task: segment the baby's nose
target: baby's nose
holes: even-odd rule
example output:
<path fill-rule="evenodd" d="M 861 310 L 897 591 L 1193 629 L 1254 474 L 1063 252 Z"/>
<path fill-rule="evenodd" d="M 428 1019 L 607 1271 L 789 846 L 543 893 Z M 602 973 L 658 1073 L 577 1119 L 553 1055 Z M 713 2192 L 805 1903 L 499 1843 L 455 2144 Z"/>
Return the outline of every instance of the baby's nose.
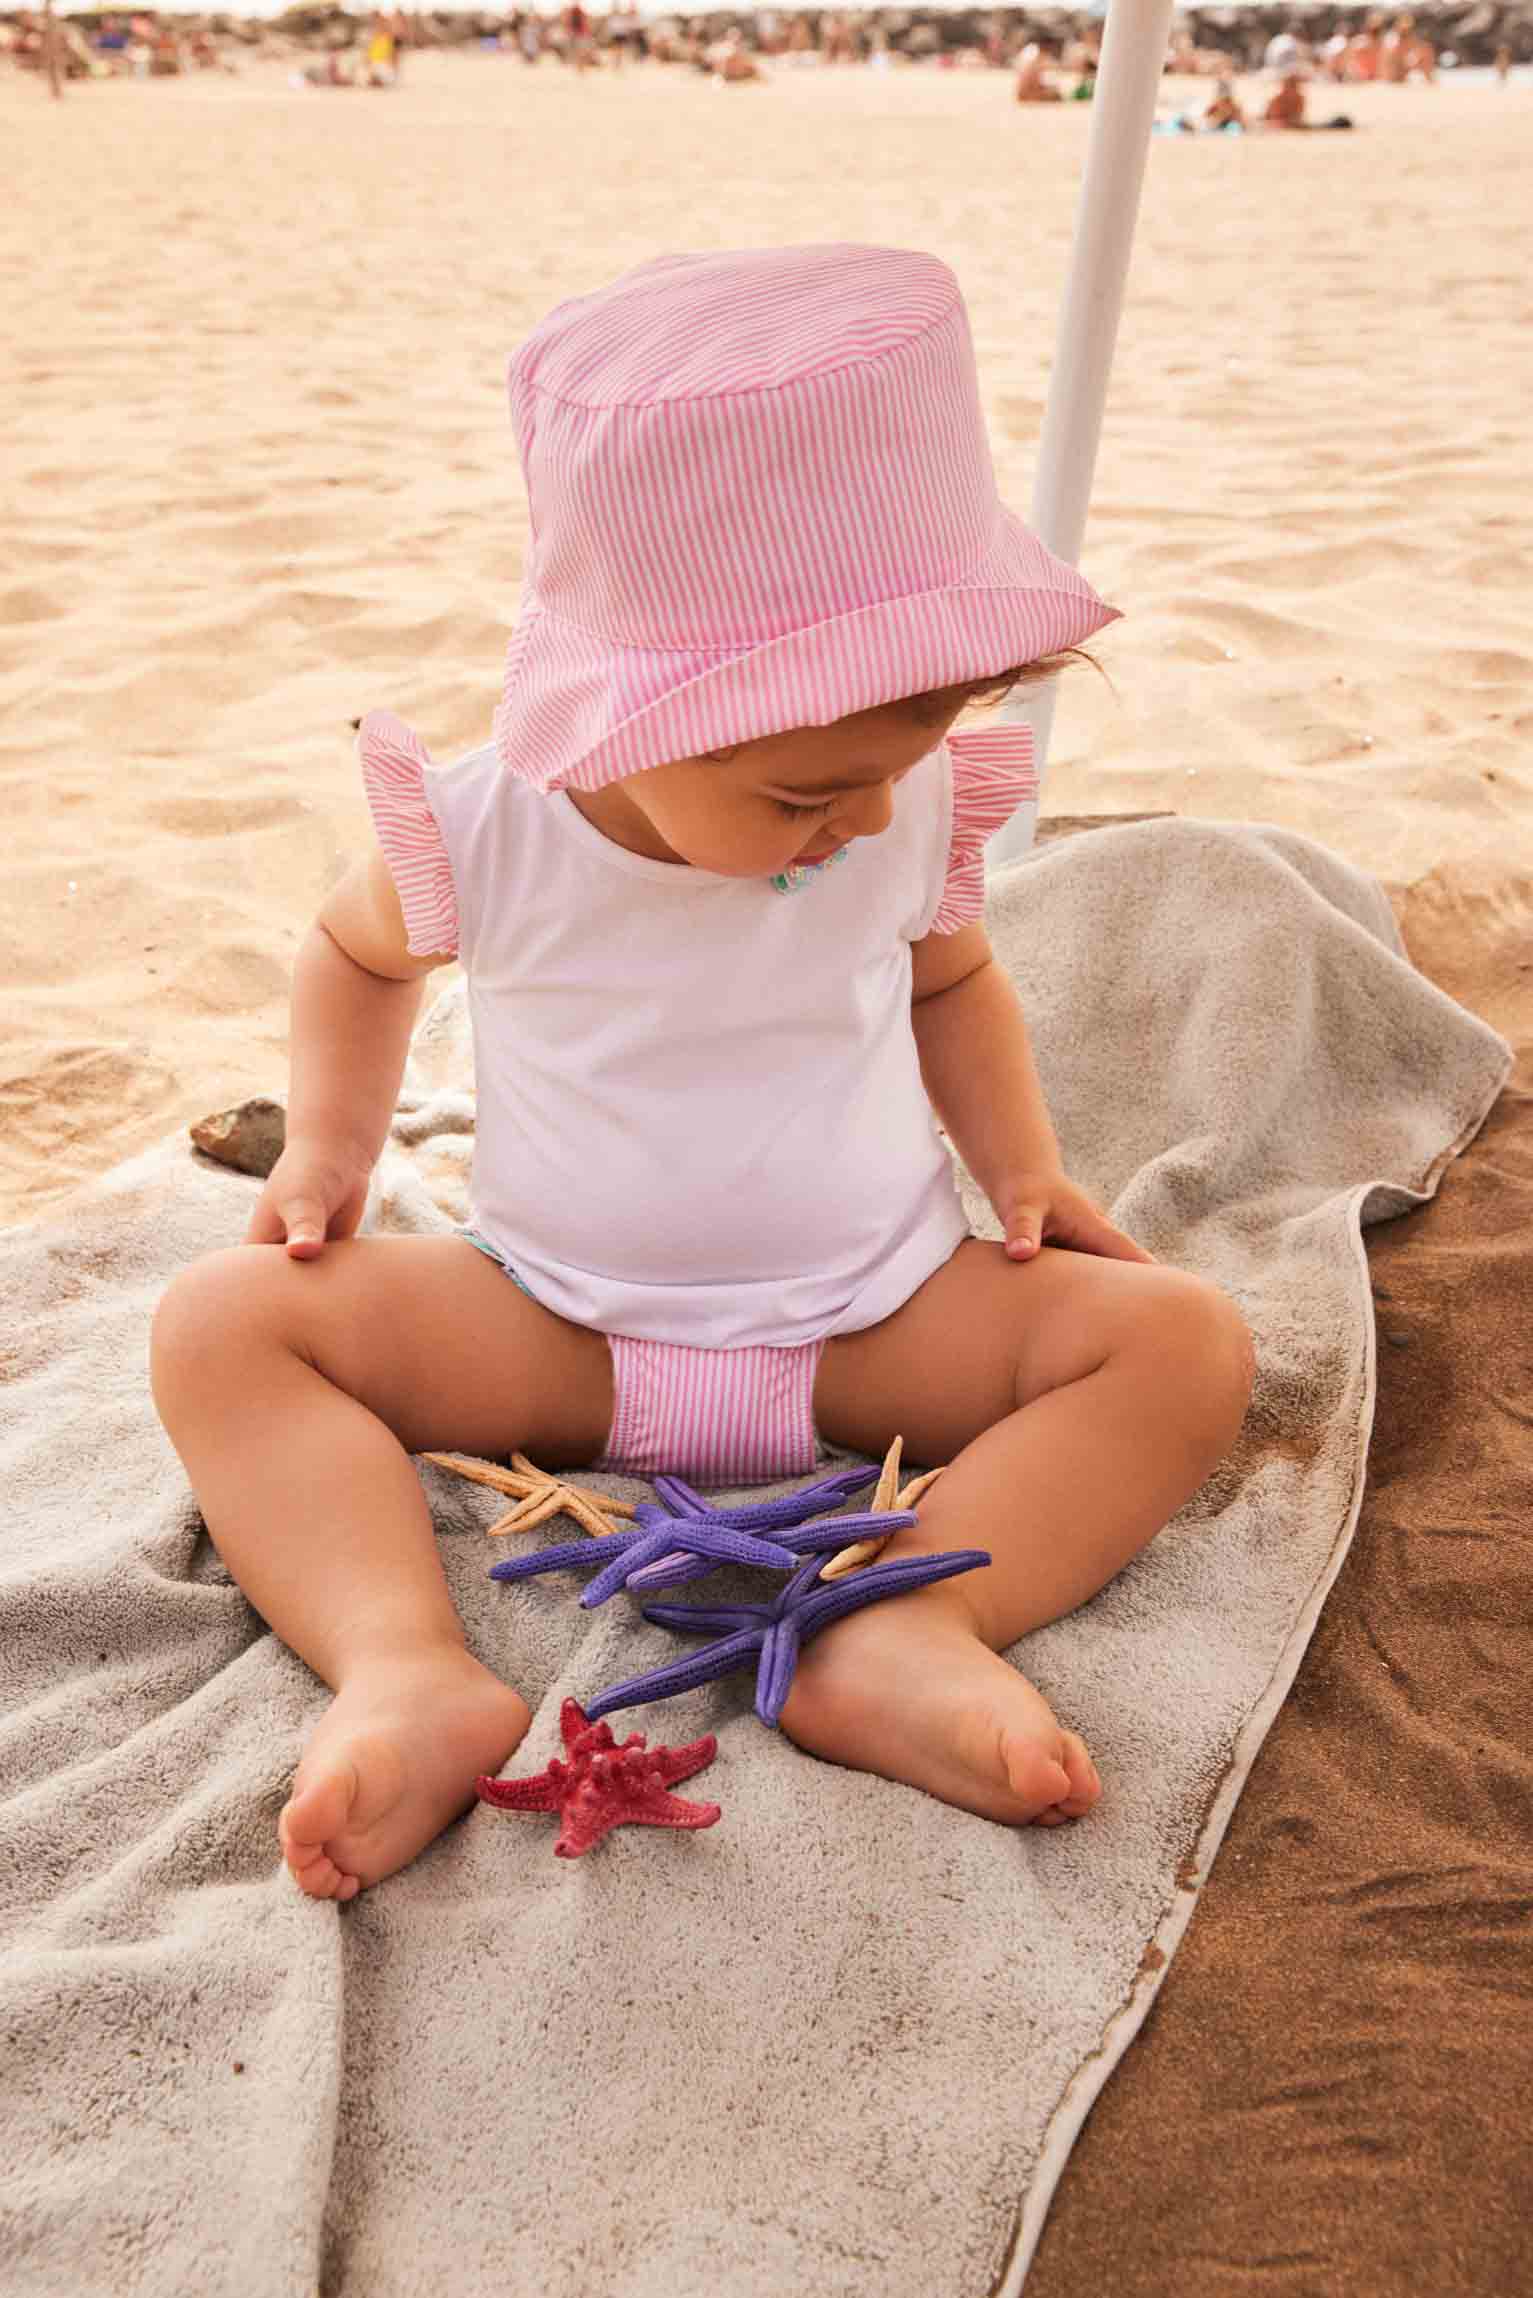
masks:
<path fill-rule="evenodd" d="M 874 836 L 887 829 L 892 819 L 893 807 L 892 790 L 888 781 L 881 781 L 843 799 L 842 810 L 854 836 Z"/>

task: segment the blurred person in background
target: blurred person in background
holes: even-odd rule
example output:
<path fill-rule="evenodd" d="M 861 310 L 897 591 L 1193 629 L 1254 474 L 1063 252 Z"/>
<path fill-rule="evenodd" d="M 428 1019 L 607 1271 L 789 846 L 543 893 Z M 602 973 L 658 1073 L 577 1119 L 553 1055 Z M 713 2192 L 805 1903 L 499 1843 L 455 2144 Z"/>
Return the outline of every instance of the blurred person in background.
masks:
<path fill-rule="evenodd" d="M 1350 76 L 1350 59 L 1351 41 L 1346 33 L 1338 31 L 1325 42 L 1319 57 L 1320 67 L 1330 79 L 1336 82 L 1345 82 Z"/>
<path fill-rule="evenodd" d="M 1306 99 L 1302 78 L 1297 70 L 1279 74 L 1279 84 L 1270 98 L 1263 115 L 1264 123 L 1269 127 L 1281 129 L 1305 129 L 1308 125 Z"/>
<path fill-rule="evenodd" d="M 179 37 L 173 24 L 156 22 L 151 45 L 150 76 L 176 76 L 183 70 Z"/>
<path fill-rule="evenodd" d="M 1218 80 L 1214 94 L 1201 117 L 1201 127 L 1211 130 L 1245 127 L 1244 111 L 1235 95 L 1232 81 L 1226 78 Z"/>
<path fill-rule="evenodd" d="M 1278 75 L 1279 85 L 1269 100 L 1261 121 L 1253 124 L 1271 131 L 1350 130 L 1355 124 L 1349 115 L 1337 114 L 1323 121 L 1311 121 L 1308 116 L 1304 82 L 1308 75 L 1300 67 Z"/>
<path fill-rule="evenodd" d="M 765 78 L 746 46 L 743 33 L 737 25 L 707 51 L 708 62 L 717 79 L 722 83 L 764 82 Z"/>
<path fill-rule="evenodd" d="M 1014 91 L 1015 100 L 1019 103 L 1054 103 L 1062 100 L 1062 92 L 1048 74 L 1046 54 L 1041 43 L 1031 40 L 1023 47 L 1019 59 Z"/>
<path fill-rule="evenodd" d="M 829 13 L 822 17 L 820 27 L 821 58 L 825 64 L 850 63 L 857 61 L 857 45 L 850 21 L 844 14 Z"/>
<path fill-rule="evenodd" d="M 376 11 L 371 20 L 366 55 L 366 69 L 369 82 L 375 86 L 392 86 L 396 80 L 396 46 L 394 32 L 394 17 L 390 11 Z"/>
<path fill-rule="evenodd" d="M 1290 26 L 1288 30 L 1273 36 L 1268 42 L 1262 58 L 1262 70 L 1281 79 L 1285 74 L 1301 71 L 1308 62 L 1306 51 L 1294 28 Z"/>
<path fill-rule="evenodd" d="M 580 0 L 570 0 L 563 13 L 563 27 L 565 38 L 563 57 L 566 63 L 572 65 L 578 74 L 592 68 L 596 62 L 590 18 Z"/>
<path fill-rule="evenodd" d="M 1429 83 L 1436 79 L 1436 54 L 1432 44 L 1416 31 L 1414 16 L 1401 13 L 1383 39 L 1381 51 L 1381 78 L 1393 84 L 1400 84 L 1416 76 Z"/>
<path fill-rule="evenodd" d="M 1359 81 L 1372 82 L 1380 76 L 1382 54 L 1383 16 L 1377 12 L 1367 17 L 1363 30 L 1353 36 L 1348 45 L 1349 76 Z"/>

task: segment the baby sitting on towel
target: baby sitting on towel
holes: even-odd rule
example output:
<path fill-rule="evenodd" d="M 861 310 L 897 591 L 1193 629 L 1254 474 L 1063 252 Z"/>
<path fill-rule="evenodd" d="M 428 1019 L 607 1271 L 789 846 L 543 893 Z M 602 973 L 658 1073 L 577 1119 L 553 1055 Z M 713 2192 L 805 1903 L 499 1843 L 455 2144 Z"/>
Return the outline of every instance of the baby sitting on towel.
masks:
<path fill-rule="evenodd" d="M 806 1646 L 781 1721 L 798 1745 L 1011 1825 L 1079 1819 L 1102 1792 L 1086 1747 L 1002 1652 L 1099 1591 L 1198 1489 L 1235 1441 L 1252 1381 L 1251 1336 L 1227 1295 L 1136 1245 L 1064 1173 L 1013 983 L 992 959 L 982 921 L 985 840 L 1037 791 L 1025 726 L 950 731 L 965 705 L 1049 673 L 1115 614 L 998 501 L 961 291 L 943 262 L 879 246 L 822 244 L 659 258 L 553 310 L 512 358 L 509 391 L 533 534 L 492 748 L 442 769 L 397 718 L 366 718 L 358 749 L 377 842 L 334 887 L 296 961 L 287 1139 L 242 1243 L 181 1271 L 154 1319 L 153 1394 L 221 1555 L 256 1609 L 336 1693 L 302 1756 L 278 1832 L 300 1886 L 342 1900 L 404 1865 L 470 1804 L 528 1728 L 526 1701 L 467 1651 L 411 1455 L 439 1449 L 731 1487 L 810 1474 L 829 1445 L 949 1465 L 883 1558 L 983 1547 L 993 1563 L 851 1614 Z M 473 1011 L 477 1105 L 470 1227 L 450 1237 L 356 1236 L 429 970 L 459 960 Z M 1004 1226 L 1004 1243 L 970 1234 L 939 1119 Z"/>

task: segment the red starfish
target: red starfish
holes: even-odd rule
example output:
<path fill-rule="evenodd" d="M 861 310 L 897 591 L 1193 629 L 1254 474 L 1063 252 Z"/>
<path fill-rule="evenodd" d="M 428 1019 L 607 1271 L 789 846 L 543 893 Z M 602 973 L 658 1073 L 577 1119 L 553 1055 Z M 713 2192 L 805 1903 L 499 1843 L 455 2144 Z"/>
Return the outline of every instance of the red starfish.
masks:
<path fill-rule="evenodd" d="M 590 1723 L 578 1702 L 567 1697 L 561 1706 L 560 1727 L 570 1764 L 552 1758 L 543 1774 L 510 1781 L 481 1776 L 475 1783 L 481 1799 L 501 1809 L 563 1812 L 563 1826 L 554 1847 L 557 1857 L 577 1858 L 617 1825 L 630 1823 L 689 1829 L 711 1826 L 722 1816 L 719 1805 L 694 1803 L 667 1793 L 668 1786 L 694 1775 L 713 1760 L 717 1743 L 713 1733 L 682 1747 L 647 1748 L 644 1736 L 633 1732 L 619 1747 L 607 1722 Z"/>

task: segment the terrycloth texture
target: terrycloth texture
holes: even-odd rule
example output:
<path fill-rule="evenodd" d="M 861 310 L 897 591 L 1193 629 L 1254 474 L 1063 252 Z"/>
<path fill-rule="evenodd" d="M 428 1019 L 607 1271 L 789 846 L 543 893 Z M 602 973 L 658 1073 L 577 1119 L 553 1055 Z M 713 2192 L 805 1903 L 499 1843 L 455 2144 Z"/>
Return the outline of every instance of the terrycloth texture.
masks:
<path fill-rule="evenodd" d="M 263 1632 L 210 1549 L 144 1388 L 147 1317 L 180 1261 L 240 1237 L 257 1187 L 167 1143 L 80 1197 L 67 1220 L 0 1240 L 10 1410 L 1 1440 L 12 1554 L 0 1634 L 7 1726 L 4 1849 L 7 2291 L 396 2294 L 452 2286 L 501 2298 L 777 2298 L 785 2288 L 947 2298 L 1015 2292 L 1073 2132 L 1144 2013 L 1353 1529 L 1373 1403 L 1374 1334 L 1359 1226 L 1420 1204 L 1483 1120 L 1510 1065 L 1504 1042 L 1409 968 L 1381 889 L 1308 839 L 1270 827 L 1158 821 L 1048 846 L 997 882 L 988 911 L 995 944 L 1021 985 L 1070 1172 L 1160 1257 L 1212 1276 L 1238 1298 L 1259 1337 L 1259 1383 L 1240 1447 L 1167 1532 L 1082 1611 L 1026 1640 L 1014 1655 L 1091 1745 L 1107 1788 L 1100 1810 L 1071 1830 L 1009 1832 L 891 1784 L 812 1761 L 749 1715 L 750 1685 L 733 1680 L 617 1723 L 677 1744 L 717 1729 L 717 1827 L 677 1837 L 622 1832 L 579 1863 L 556 1861 L 534 1822 L 477 1810 L 407 1871 L 343 1909 L 302 1899 L 278 1865 L 273 1821 L 325 1688 Z M 674 1648 L 615 1603 L 589 1615 L 562 1580 L 506 1589 L 486 1579 L 492 1496 L 423 1467 L 469 1641 L 537 1704 L 514 1774 L 558 1752 L 558 1708 Z M 421 1028 L 374 1209 L 380 1227 L 437 1228 L 458 1217 L 471 1118 L 460 991 L 449 987 Z"/>

